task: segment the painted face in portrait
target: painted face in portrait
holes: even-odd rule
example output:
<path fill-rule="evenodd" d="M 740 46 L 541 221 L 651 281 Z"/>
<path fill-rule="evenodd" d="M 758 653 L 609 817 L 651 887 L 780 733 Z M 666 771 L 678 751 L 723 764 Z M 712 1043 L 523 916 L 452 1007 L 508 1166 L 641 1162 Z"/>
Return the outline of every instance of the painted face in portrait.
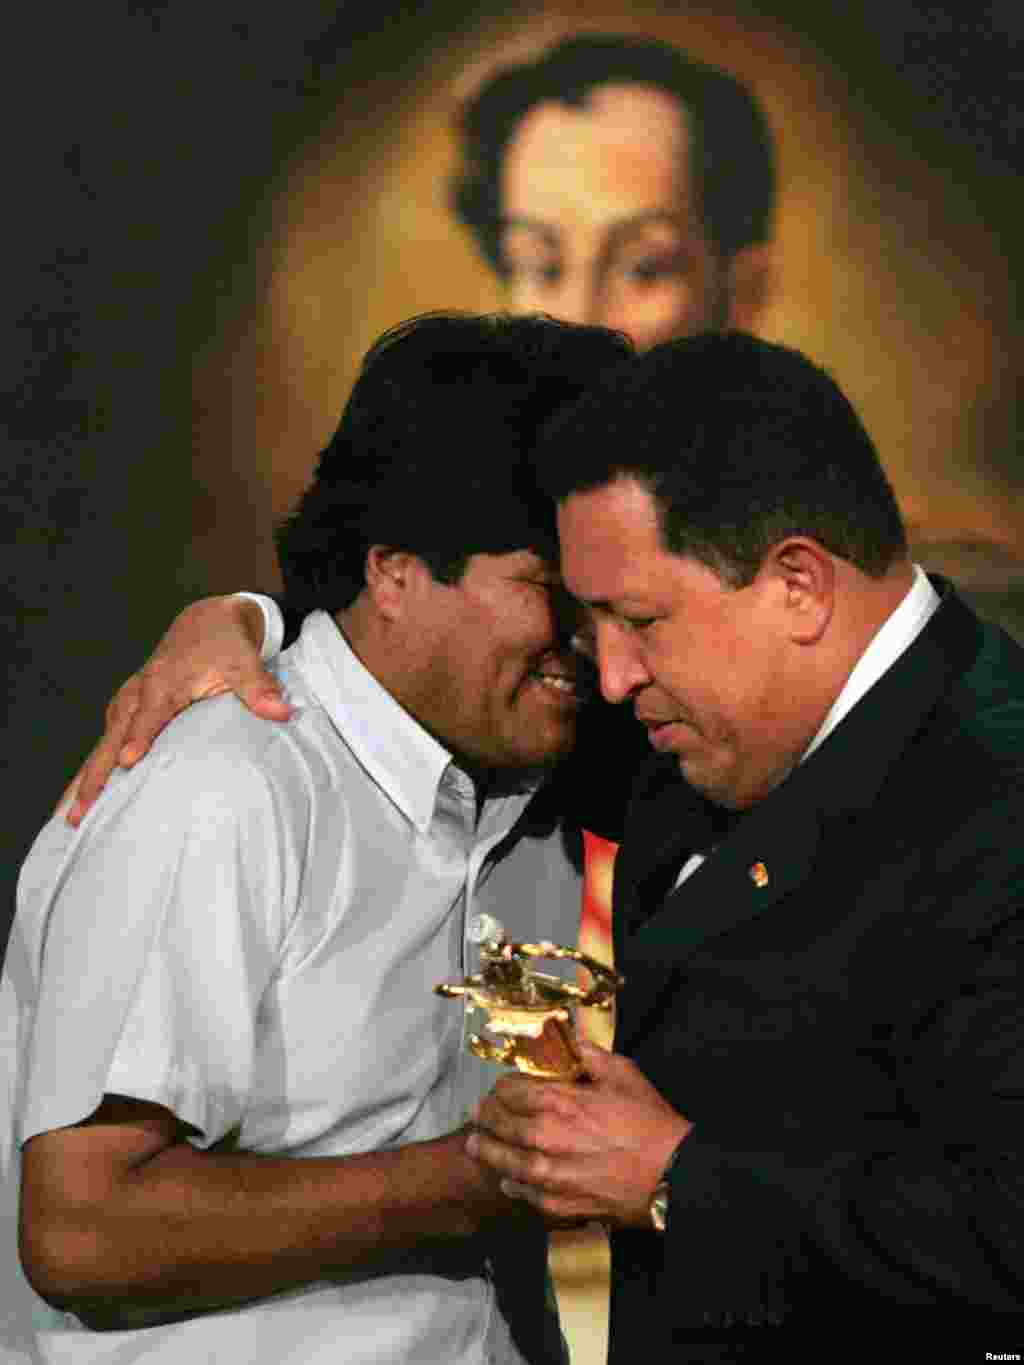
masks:
<path fill-rule="evenodd" d="M 688 134 L 685 112 L 675 99 L 655 86 L 612 84 L 595 88 L 580 108 L 548 100 L 530 109 L 507 148 L 502 177 L 503 248 L 513 311 L 544 312 L 568 321 L 606 325 L 628 333 L 642 349 L 674 337 L 722 327 L 729 323 L 728 269 L 706 234 L 690 183 Z"/>
<path fill-rule="evenodd" d="M 470 765 L 480 768 L 524 768 L 549 765 L 567 754 L 575 741 L 577 712 L 581 703 L 580 664 L 568 647 L 567 600 L 558 571 L 531 550 L 503 554 L 473 554 L 459 582 L 450 585 L 430 580 L 418 600 L 416 641 L 422 652 L 412 673 L 415 678 L 413 690 L 401 700 L 442 743 Z"/>
<path fill-rule="evenodd" d="M 792 642 L 790 597 L 784 576 L 768 558 L 750 585 L 735 589 L 699 561 L 672 553 L 664 547 L 654 498 L 636 481 L 624 478 L 596 489 L 569 496 L 558 510 L 565 586 L 587 606 L 587 622 L 577 641 L 598 663 L 603 696 L 611 702 L 631 702 L 656 751 L 675 754 L 685 780 L 718 804 L 740 810 L 763 798 L 791 770 L 821 719 L 810 716 L 802 702 L 801 654 Z"/>

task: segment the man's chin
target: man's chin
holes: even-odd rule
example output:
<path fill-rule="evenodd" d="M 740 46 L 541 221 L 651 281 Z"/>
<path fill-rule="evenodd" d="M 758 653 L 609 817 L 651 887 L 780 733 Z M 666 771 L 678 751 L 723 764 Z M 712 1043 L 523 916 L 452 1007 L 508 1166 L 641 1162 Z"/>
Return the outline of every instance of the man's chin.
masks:
<path fill-rule="evenodd" d="M 575 716 L 566 716 L 555 726 L 538 727 L 530 732 L 517 747 L 521 762 L 520 766 L 531 768 L 549 768 L 557 765 L 571 753 L 575 745 L 577 730 Z"/>
<path fill-rule="evenodd" d="M 686 783 L 694 790 L 714 804 L 730 809 L 735 808 L 734 792 L 722 775 L 709 770 L 707 766 L 692 758 L 677 754 L 676 758 L 680 773 Z"/>
<path fill-rule="evenodd" d="M 713 804 L 731 811 L 743 811 L 755 806 L 769 794 L 778 783 L 770 782 L 762 788 L 753 789 L 741 786 L 736 776 L 715 772 L 709 772 L 708 768 L 684 759 L 680 756 L 678 762 L 680 773 L 689 786 Z"/>

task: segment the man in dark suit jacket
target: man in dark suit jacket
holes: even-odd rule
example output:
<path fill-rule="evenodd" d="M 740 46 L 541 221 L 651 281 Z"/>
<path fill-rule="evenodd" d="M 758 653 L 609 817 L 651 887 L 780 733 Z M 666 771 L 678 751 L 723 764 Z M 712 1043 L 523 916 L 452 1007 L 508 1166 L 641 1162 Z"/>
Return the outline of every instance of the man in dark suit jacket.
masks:
<path fill-rule="evenodd" d="M 1024 1074 L 1020 972 L 1024 863 L 1020 824 L 1024 778 L 1024 653 L 998 628 L 983 626 L 942 581 L 931 584 L 910 561 L 895 501 L 863 426 L 832 381 L 796 353 L 736 334 L 671 343 L 648 354 L 557 421 L 538 457 L 543 479 L 558 502 L 564 581 L 587 608 L 587 635 L 609 701 L 631 701 L 656 750 L 635 786 L 615 879 L 616 963 L 625 974 L 614 1057 L 588 1048 L 592 1083 L 573 1086 L 506 1077 L 482 1107 L 470 1150 L 550 1218 L 601 1218 L 612 1230 L 611 1358 L 684 1361 L 738 1359 L 771 1343 L 799 1362 L 846 1340 L 884 1353 L 925 1343 L 993 1359 L 1024 1344 Z"/>

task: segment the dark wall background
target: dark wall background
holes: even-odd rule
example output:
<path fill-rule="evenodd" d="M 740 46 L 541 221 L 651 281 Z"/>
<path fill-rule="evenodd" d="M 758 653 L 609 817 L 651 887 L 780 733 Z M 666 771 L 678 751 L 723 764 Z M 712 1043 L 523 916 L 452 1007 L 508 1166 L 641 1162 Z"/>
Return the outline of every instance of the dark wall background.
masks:
<path fill-rule="evenodd" d="M 529 11 L 529 6 L 352 4 L 294 0 L 287 6 L 244 7 L 236 3 L 69 6 L 45 0 L 7 28 L 2 61 L 5 142 L 3 251 L 5 282 L 3 524 L 6 565 L 0 580 L 0 619 L 5 627 L 6 733 L 0 851 L 0 945 L 5 942 L 18 862 L 100 727 L 103 704 L 120 680 L 140 662 L 177 608 L 194 595 L 239 584 L 205 547 L 217 538 L 213 504 L 193 479 L 191 448 L 198 413 L 192 387 L 193 362 L 256 287 L 264 256 L 252 247 L 268 227 L 268 187 L 296 146 L 311 135 L 338 99 L 384 101 L 427 70 L 439 41 L 486 18 Z M 780 0 L 768 9 L 811 41 L 848 81 L 868 123 L 886 128 L 965 185 L 1015 268 L 1021 259 L 1020 8 L 1014 0 L 979 5 L 867 0 L 839 15 L 804 0 Z M 270 513 L 267 489 L 238 475 L 232 515 L 265 545 Z M 993 435 L 1008 477 L 1018 476 L 1016 441 L 1005 431 Z M 991 595 L 994 605 L 1014 607 L 1006 593 Z"/>

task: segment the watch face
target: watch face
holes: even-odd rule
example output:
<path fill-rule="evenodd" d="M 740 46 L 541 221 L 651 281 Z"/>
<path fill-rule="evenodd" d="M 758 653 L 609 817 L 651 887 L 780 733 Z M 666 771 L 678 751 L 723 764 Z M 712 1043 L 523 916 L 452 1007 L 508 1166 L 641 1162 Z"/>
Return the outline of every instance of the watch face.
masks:
<path fill-rule="evenodd" d="M 670 1189 L 666 1182 L 662 1182 L 656 1188 L 651 1198 L 649 1207 L 652 1226 L 657 1233 L 662 1234 L 666 1231 Z"/>

